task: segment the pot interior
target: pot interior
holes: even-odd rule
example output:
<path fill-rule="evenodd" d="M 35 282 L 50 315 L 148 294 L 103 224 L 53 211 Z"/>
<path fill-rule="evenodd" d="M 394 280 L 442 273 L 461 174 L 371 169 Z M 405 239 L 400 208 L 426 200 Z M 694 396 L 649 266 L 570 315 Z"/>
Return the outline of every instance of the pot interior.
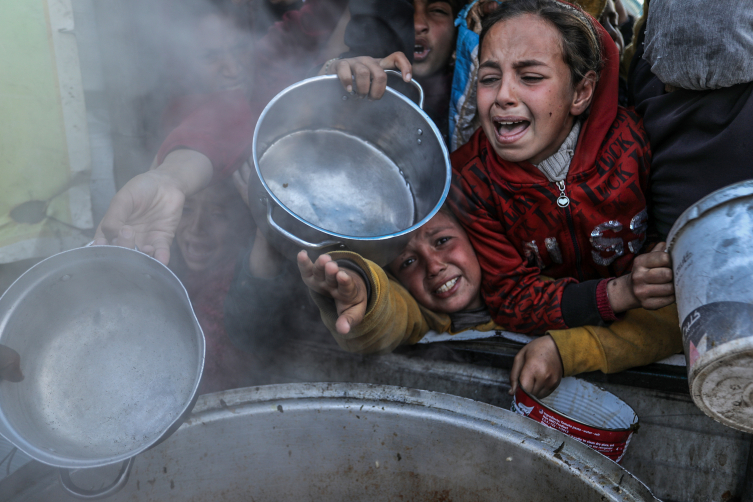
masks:
<path fill-rule="evenodd" d="M 316 227 L 339 234 L 358 237 L 374 237 L 396 233 L 408 228 L 415 223 L 415 206 L 411 188 L 395 163 L 374 146 L 354 136 L 336 130 L 297 131 L 280 139 L 269 147 L 260 160 L 260 168 L 268 187 L 286 208 Z"/>
<path fill-rule="evenodd" d="M 155 443 L 186 410 L 195 394 L 203 366 L 204 340 L 183 287 L 168 269 L 149 257 L 135 251 L 107 246 L 95 246 L 58 254 L 33 267 L 13 285 L 0 300 L 0 342 L 20 352 L 24 380 L 20 383 L 0 382 L 0 419 L 8 439 L 33 458 L 52 465 L 68 467 L 89 467 L 125 459 Z"/>
<path fill-rule="evenodd" d="M 389 87 L 381 100 L 372 101 L 352 96 L 344 91 L 336 77 L 317 77 L 292 86 L 281 93 L 267 106 L 258 123 L 254 143 L 254 158 L 258 175 L 278 203 L 297 218 L 332 235 L 359 238 L 381 237 L 408 231 L 432 215 L 444 201 L 449 187 L 450 176 L 449 157 L 438 130 L 423 112 L 404 96 Z"/>
<path fill-rule="evenodd" d="M 124 489 L 107 500 L 114 502 L 179 502 L 271 500 L 280 501 L 350 500 L 355 501 L 555 501 L 559 502 L 656 501 L 648 489 L 624 469 L 582 444 L 530 420 L 501 409 L 457 397 L 402 388 L 352 384 L 293 384 L 235 390 L 201 397 L 191 418 L 168 440 L 136 458 L 131 476 Z M 69 501 L 52 475 L 37 486 L 19 490 L 11 502 Z M 76 481 L 81 487 L 98 486 L 111 478 L 87 469 Z"/>

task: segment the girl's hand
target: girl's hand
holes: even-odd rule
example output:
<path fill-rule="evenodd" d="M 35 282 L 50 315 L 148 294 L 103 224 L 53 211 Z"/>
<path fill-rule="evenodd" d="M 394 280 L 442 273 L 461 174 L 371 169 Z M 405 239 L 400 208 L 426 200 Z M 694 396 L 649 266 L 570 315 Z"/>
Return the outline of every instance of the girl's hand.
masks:
<path fill-rule="evenodd" d="M 342 335 L 348 334 L 351 329 L 361 323 L 365 316 L 368 298 L 366 286 L 362 278 L 356 273 L 350 270 L 342 269 L 332 260 L 331 256 L 324 254 L 319 256 L 313 264 L 305 251 L 301 251 L 296 258 L 303 282 L 311 289 L 316 292 L 334 299 L 338 318 L 336 322 L 336 330 Z"/>
<path fill-rule="evenodd" d="M 663 242 L 656 245 L 650 252 L 637 256 L 634 261 L 632 273 L 610 281 L 607 287 L 610 304 L 614 313 L 619 313 L 636 308 L 643 308 L 649 310 L 657 310 L 675 302 L 673 278 L 670 255 L 664 251 L 667 244 Z"/>
<path fill-rule="evenodd" d="M 558 386 L 563 376 L 563 366 L 557 346 L 551 336 L 546 335 L 533 340 L 521 349 L 515 357 L 510 377 L 511 385 L 510 395 L 514 395 L 520 385 L 528 394 L 538 398 L 543 398 L 551 394 Z"/>
<path fill-rule="evenodd" d="M 386 90 L 387 82 L 387 75 L 383 70 L 388 69 L 395 69 L 400 71 L 405 82 L 410 82 L 412 69 L 411 64 L 407 57 L 402 52 L 396 52 L 382 59 L 376 59 L 366 56 L 336 60 L 322 68 L 321 74 L 331 75 L 336 74 L 347 92 L 367 96 L 371 99 L 380 99 Z"/>

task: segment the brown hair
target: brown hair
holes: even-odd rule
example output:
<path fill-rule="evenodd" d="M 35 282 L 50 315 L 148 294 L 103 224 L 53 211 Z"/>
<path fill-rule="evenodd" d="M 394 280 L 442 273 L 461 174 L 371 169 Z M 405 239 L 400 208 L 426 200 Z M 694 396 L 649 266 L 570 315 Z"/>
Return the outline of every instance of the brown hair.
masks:
<path fill-rule="evenodd" d="M 570 69 L 573 85 L 580 83 L 589 71 L 594 71 L 598 78 L 603 67 L 602 48 L 599 34 L 590 17 L 581 8 L 555 0 L 507 0 L 483 20 L 482 29 L 479 39 L 479 47 L 483 42 L 484 38 L 491 28 L 498 23 L 526 14 L 533 14 L 551 23 L 559 31 L 562 41 L 562 51 L 564 61 Z"/>

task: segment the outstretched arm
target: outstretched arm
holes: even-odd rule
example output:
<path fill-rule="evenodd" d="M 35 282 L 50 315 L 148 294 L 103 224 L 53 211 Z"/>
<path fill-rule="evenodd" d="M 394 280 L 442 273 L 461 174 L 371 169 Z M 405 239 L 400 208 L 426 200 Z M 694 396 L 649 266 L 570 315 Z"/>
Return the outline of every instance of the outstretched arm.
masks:
<path fill-rule="evenodd" d="M 347 351 L 365 354 L 390 352 L 400 345 L 417 343 L 429 330 L 443 332 L 450 329 L 450 318 L 445 314 L 437 314 L 421 307 L 408 291 L 393 278 L 388 276 L 382 268 L 357 254 L 349 251 L 337 251 L 330 254 L 332 260 L 349 260 L 363 272 L 368 282 L 369 291 L 363 314 L 354 310 L 347 313 L 349 317 L 341 320 L 341 315 L 350 302 L 344 301 L 337 307 L 330 293 L 320 293 L 312 288 L 311 295 L 320 310 L 322 319 L 340 347 Z M 356 281 L 362 281 L 359 273 L 348 270 L 350 277 L 357 277 Z M 309 273 L 304 266 L 302 275 Z M 332 262 L 325 258 L 325 265 Z M 330 281 L 328 288 L 334 285 Z"/>
<path fill-rule="evenodd" d="M 136 246 L 141 250 L 165 264 L 169 262 L 171 244 L 180 219 L 185 198 L 196 193 L 210 184 L 213 172 L 212 165 L 208 158 L 202 154 L 191 150 L 175 150 L 169 154 L 161 165 L 156 168 L 131 179 L 117 192 L 96 231 L 94 243 L 98 245 L 109 244 L 132 248 Z"/>
<path fill-rule="evenodd" d="M 297 257 L 299 270 L 304 283 L 314 292 L 330 297 L 334 300 L 338 317 L 336 323 L 337 332 L 345 336 L 364 319 L 368 299 L 367 287 L 363 279 L 354 271 L 342 268 L 328 255 L 320 255 L 315 262 L 312 262 L 305 251 L 301 251 Z"/>
<path fill-rule="evenodd" d="M 562 377 L 593 371 L 613 373 L 655 362 L 682 351 L 682 337 L 675 304 L 657 310 L 635 309 L 629 310 L 624 318 L 607 326 L 590 326 L 561 330 L 553 330 L 522 348 L 515 359 L 511 373 L 512 394 L 520 386 L 538 398 L 546 397 L 557 387 Z"/>

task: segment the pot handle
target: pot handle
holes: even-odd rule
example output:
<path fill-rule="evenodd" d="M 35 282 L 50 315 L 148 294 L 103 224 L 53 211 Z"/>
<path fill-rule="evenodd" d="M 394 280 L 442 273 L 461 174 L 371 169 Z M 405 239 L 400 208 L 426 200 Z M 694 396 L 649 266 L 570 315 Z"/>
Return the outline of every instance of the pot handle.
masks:
<path fill-rule="evenodd" d="M 272 216 L 272 212 L 273 206 L 270 204 L 269 199 L 265 198 L 264 200 L 267 207 L 267 222 L 269 226 L 299 246 L 307 250 L 317 251 L 323 248 L 339 244 L 339 242 L 330 240 L 317 243 L 311 243 L 296 236 L 284 229 L 275 222 Z"/>
<path fill-rule="evenodd" d="M 122 489 L 128 481 L 134 459 L 134 456 L 123 462 L 117 478 L 113 484 L 106 488 L 99 490 L 85 490 L 78 487 L 74 484 L 70 477 L 70 469 L 59 468 L 59 475 L 60 483 L 67 492 L 77 498 L 84 500 L 95 500 L 107 497 L 113 495 Z"/>
<path fill-rule="evenodd" d="M 421 85 L 414 79 L 411 79 L 411 84 L 418 90 L 419 94 L 419 101 L 418 105 L 423 111 L 424 97 L 424 92 Z M 394 70 L 384 70 L 386 74 L 391 74 L 396 75 L 402 77 L 402 73 L 398 71 Z"/>

